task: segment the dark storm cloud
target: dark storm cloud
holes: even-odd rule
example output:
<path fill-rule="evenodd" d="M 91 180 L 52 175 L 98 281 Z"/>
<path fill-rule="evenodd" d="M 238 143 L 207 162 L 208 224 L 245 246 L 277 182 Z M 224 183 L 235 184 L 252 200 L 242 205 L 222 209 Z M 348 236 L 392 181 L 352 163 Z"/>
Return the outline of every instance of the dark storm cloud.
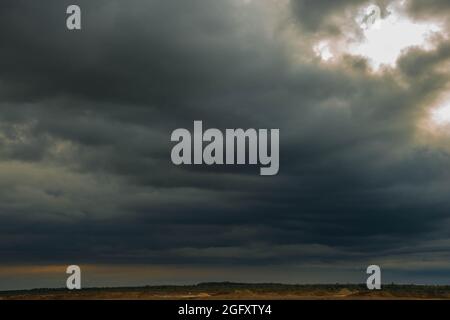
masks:
<path fill-rule="evenodd" d="M 410 12 L 413 16 L 420 17 L 445 16 L 443 17 L 448 18 L 448 14 L 450 10 L 450 3 L 445 0 L 433 0 L 427 1 L 413 0 L 408 3 L 408 8 Z"/>
<path fill-rule="evenodd" d="M 378 5 L 382 11 L 382 16 L 387 15 L 386 6 L 393 1 L 387 0 L 379 0 L 375 1 L 361 0 L 337 0 L 333 1 L 323 0 L 290 0 L 294 15 L 297 19 L 297 22 L 308 32 L 321 32 L 333 35 L 341 34 L 343 26 L 354 22 L 354 15 L 356 9 L 373 4 Z"/>
<path fill-rule="evenodd" d="M 83 31 L 70 32 L 65 29 L 65 1 L 21 1 L 2 1 L 0 15 L 0 203 L 0 263 L 63 263 L 76 260 L 82 263 L 149 263 L 270 265 L 280 263 L 364 263 L 372 258 L 387 259 L 395 247 L 398 255 L 412 255 L 409 248 L 426 241 L 447 240 L 449 203 L 447 196 L 450 158 L 447 150 L 416 142 L 417 121 L 424 115 L 424 106 L 440 93 L 450 78 L 438 67 L 448 59 L 448 44 L 442 43 L 435 51 L 411 50 L 403 54 L 397 69 L 377 74 L 369 72 L 364 58 L 347 56 L 339 65 L 325 66 L 305 50 L 303 62 L 293 62 L 282 29 L 291 17 L 279 25 L 271 21 L 267 2 L 213 1 L 79 1 L 83 16 Z M 253 168 L 177 168 L 170 163 L 170 133 L 181 126 L 192 130 L 192 120 L 203 120 L 206 127 L 281 128 L 281 168 L 279 176 L 262 179 Z M 291 8 L 307 32 L 300 34 L 307 43 L 310 31 L 332 30 L 327 20 L 365 1 L 291 1 Z"/>
<path fill-rule="evenodd" d="M 448 74 L 443 66 L 450 58 L 450 44 L 448 41 L 442 43 L 433 51 L 429 52 L 418 49 L 420 48 L 411 49 L 408 54 L 402 57 L 399 62 L 399 65 L 402 71 L 406 73 L 409 77 L 414 78 L 419 81 L 425 80 L 429 83 L 439 83 L 443 86 L 447 85 Z"/>
<path fill-rule="evenodd" d="M 298 20 L 307 30 L 316 31 L 319 29 L 323 29 L 325 24 L 327 30 L 335 33 L 339 32 L 339 27 L 327 20 L 338 11 L 344 11 L 346 8 L 364 3 L 367 1 L 357 0 L 319 1 L 301 0 L 291 2 L 295 13 L 298 15 Z"/>

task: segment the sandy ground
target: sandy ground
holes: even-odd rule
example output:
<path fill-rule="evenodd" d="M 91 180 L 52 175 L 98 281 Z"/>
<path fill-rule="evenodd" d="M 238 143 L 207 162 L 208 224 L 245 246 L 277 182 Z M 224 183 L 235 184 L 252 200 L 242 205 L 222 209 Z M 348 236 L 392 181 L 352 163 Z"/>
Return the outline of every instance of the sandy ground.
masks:
<path fill-rule="evenodd" d="M 58 290 L 48 290 L 44 289 L 27 291 L 7 292 L 0 293 L 0 300 L 123 300 L 243 300 L 247 299 L 252 300 L 371 300 L 387 299 L 389 300 L 404 299 L 450 299 L 450 288 L 444 287 L 411 287 L 404 288 L 399 286 L 378 291 L 370 291 L 362 289 L 348 288 L 335 288 L 331 289 L 313 288 L 288 289 L 272 290 L 265 288 L 255 290 L 253 285 L 250 290 L 241 287 L 237 289 L 224 286 L 223 288 L 181 287 L 154 288 L 150 287 L 140 288 L 89 289 L 76 291 Z"/>

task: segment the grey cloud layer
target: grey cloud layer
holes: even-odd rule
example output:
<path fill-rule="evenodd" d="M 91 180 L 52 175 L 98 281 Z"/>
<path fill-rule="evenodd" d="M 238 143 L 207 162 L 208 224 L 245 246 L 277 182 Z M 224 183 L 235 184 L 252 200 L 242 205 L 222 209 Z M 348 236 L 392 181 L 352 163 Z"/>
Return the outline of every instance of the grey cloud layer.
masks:
<path fill-rule="evenodd" d="M 281 26 L 271 21 L 265 1 L 244 5 L 238 1 L 77 1 L 83 9 L 83 31 L 70 33 L 64 29 L 66 1 L 4 1 L 0 6 L 0 176 L 0 263 L 56 263 L 74 259 L 91 263 L 251 264 L 356 262 L 389 255 L 393 249 L 411 247 L 424 242 L 448 238 L 449 153 L 444 149 L 416 142 L 417 123 L 428 104 L 448 85 L 449 76 L 439 68 L 449 59 L 448 43 L 442 43 L 436 51 L 411 50 L 400 59 L 398 68 L 378 75 L 370 73 L 360 57 L 346 57 L 340 65 L 326 66 L 309 57 L 311 62 L 293 62 Z M 268 179 L 257 176 L 257 168 L 204 168 L 174 167 L 170 161 L 170 132 L 179 127 L 191 128 L 193 120 L 202 120 L 206 126 L 224 129 L 238 127 L 281 128 L 281 174 Z M 292 17 L 305 26 L 300 35 L 308 43 L 311 31 L 329 27 L 322 19 L 364 2 L 358 1 L 291 1 Z M 441 245 L 439 253 L 449 249 Z"/>

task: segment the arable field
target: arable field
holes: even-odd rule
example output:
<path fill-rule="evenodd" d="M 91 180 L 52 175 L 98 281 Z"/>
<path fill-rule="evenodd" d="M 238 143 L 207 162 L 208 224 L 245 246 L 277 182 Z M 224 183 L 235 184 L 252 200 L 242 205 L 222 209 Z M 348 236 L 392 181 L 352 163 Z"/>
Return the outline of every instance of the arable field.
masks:
<path fill-rule="evenodd" d="M 450 286 L 390 285 L 383 286 L 382 290 L 370 291 L 363 285 L 294 285 L 272 284 L 253 284 L 225 283 L 204 283 L 188 286 L 155 286 L 112 288 L 92 288 L 75 291 L 69 291 L 65 289 L 37 289 L 25 291 L 12 291 L 0 292 L 0 300 L 65 300 L 76 299 L 87 300 L 91 299 L 98 300 L 126 300 L 130 299 L 147 300 L 239 300 L 245 299 L 260 300 L 278 300 L 282 299 L 295 300 L 306 300 L 315 299 L 324 300 L 328 299 L 339 300 L 398 299 L 450 299 Z"/>

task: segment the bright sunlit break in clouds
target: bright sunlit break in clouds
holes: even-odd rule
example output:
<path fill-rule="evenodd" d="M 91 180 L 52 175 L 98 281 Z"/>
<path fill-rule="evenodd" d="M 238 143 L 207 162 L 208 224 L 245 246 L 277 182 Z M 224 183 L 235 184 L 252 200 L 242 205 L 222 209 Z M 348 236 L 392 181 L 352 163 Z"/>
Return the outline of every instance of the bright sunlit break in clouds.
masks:
<path fill-rule="evenodd" d="M 397 60 L 404 51 L 406 49 L 417 46 L 430 51 L 433 48 L 432 41 L 433 36 L 439 35 L 443 35 L 443 30 L 438 22 L 420 21 L 414 21 L 405 14 L 405 9 L 406 1 L 396 2 L 386 8 L 387 13 L 383 18 L 382 16 L 374 18 L 373 24 L 368 24 L 364 22 L 374 14 L 376 6 L 372 5 L 362 8 L 355 20 L 355 24 L 363 36 L 351 36 L 345 35 L 346 39 L 323 40 L 319 41 L 313 48 L 315 53 L 325 61 L 330 61 L 341 54 L 347 54 L 363 56 L 368 59 L 370 64 L 374 70 L 378 70 L 383 65 L 391 67 L 395 67 Z M 332 48 L 341 48 L 340 52 L 333 52 Z M 340 45 L 332 45 L 333 41 L 341 42 Z"/>
<path fill-rule="evenodd" d="M 433 123 L 437 126 L 441 127 L 450 125 L 450 98 L 444 102 L 437 107 L 432 110 L 431 113 L 431 119 Z"/>

